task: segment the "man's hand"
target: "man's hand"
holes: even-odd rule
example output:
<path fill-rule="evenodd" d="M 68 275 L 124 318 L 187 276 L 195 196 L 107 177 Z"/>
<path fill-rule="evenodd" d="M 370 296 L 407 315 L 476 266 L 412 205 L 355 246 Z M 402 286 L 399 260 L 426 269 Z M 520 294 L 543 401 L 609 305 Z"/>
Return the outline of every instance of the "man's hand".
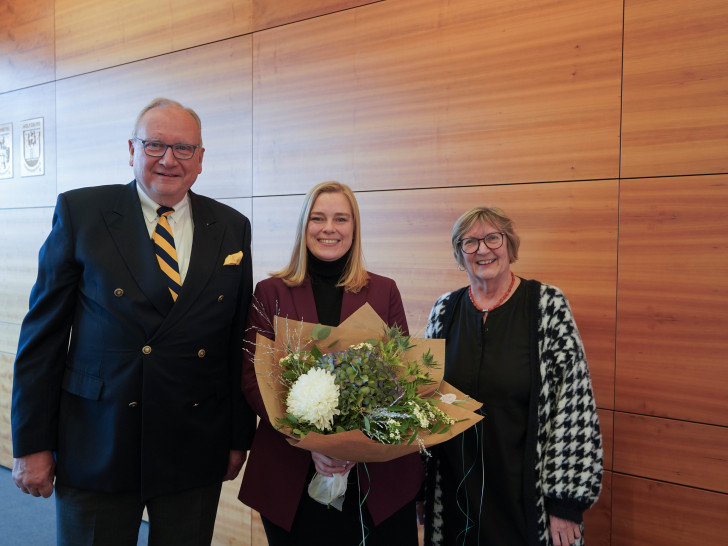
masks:
<path fill-rule="evenodd" d="M 53 486 L 55 467 L 55 463 L 52 451 L 43 451 L 14 459 L 12 474 L 13 481 L 23 492 L 37 497 L 41 496 L 47 498 L 51 496 L 53 492 Z"/>
<path fill-rule="evenodd" d="M 231 450 L 229 455 L 229 459 L 227 471 L 223 478 L 223 482 L 224 481 L 234 480 L 238 475 L 244 464 L 246 460 L 246 452 L 238 450 Z"/>

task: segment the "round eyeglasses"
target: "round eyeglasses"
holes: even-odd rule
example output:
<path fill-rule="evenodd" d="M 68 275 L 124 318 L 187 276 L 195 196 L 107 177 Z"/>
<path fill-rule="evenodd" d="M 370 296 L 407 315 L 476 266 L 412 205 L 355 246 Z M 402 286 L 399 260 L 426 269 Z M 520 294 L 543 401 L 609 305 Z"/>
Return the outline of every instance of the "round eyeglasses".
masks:
<path fill-rule="evenodd" d="M 464 238 L 459 241 L 459 245 L 462 251 L 467 254 L 473 254 L 479 250 L 481 241 L 483 242 L 488 249 L 494 250 L 500 248 L 503 244 L 505 234 L 501 232 L 488 233 L 484 238 Z"/>
<path fill-rule="evenodd" d="M 202 147 L 194 145 L 181 143 L 170 145 L 157 140 L 143 140 L 136 137 L 131 138 L 141 143 L 142 143 L 145 153 L 151 157 L 163 157 L 166 153 L 168 148 L 171 148 L 174 157 L 179 160 L 186 160 L 192 158 L 197 148 Z"/>

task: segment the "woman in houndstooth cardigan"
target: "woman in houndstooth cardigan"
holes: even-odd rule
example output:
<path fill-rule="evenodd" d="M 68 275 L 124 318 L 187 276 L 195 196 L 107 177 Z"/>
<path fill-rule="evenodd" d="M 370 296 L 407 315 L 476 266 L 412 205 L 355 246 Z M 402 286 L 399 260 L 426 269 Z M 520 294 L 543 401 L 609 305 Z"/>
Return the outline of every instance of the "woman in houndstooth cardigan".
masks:
<path fill-rule="evenodd" d="M 426 337 L 446 339 L 445 380 L 483 404 L 484 420 L 457 437 L 437 447 L 429 460 L 425 493 L 425 545 L 583 545 L 582 515 L 599 497 L 602 472 L 602 447 L 595 402 L 583 346 L 566 298 L 558 288 L 514 276 L 509 267 L 518 257 L 519 239 L 510 220 L 499 208 L 475 207 L 459 218 L 452 230 L 453 251 L 459 267 L 467 272 L 471 285 L 442 295 L 434 304 L 427 326 Z"/>

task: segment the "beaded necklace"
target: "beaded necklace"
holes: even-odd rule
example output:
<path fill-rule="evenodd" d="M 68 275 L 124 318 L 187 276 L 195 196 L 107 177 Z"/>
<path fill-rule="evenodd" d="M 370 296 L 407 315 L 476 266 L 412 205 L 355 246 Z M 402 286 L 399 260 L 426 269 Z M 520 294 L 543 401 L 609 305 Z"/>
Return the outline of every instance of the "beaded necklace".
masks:
<path fill-rule="evenodd" d="M 511 272 L 511 282 L 507 290 L 503 296 L 499 299 L 495 305 L 489 308 L 480 308 L 475 301 L 473 297 L 471 285 L 468 290 L 470 299 L 472 303 L 478 311 L 487 313 L 502 305 L 502 304 L 510 293 L 514 285 L 515 281 L 515 276 L 513 272 Z"/>

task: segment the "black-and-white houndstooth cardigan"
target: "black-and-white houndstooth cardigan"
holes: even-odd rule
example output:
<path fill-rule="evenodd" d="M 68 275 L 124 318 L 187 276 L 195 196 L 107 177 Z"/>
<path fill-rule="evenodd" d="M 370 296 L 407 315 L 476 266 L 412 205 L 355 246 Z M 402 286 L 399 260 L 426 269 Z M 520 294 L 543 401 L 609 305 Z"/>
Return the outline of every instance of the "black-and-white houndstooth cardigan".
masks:
<path fill-rule="evenodd" d="M 533 378 L 526 446 L 526 467 L 534 472 L 525 478 L 533 500 L 525 508 L 530 545 L 552 545 L 548 523 L 549 514 L 580 523 L 584 511 L 597 501 L 601 489 L 602 467 L 602 444 L 592 387 L 582 343 L 567 300 L 558 288 L 534 281 L 523 281 L 528 294 L 531 338 L 532 350 L 532 366 L 538 366 L 540 374 L 532 374 Z M 431 546 L 443 544 L 440 477 L 436 449 L 427 464 L 428 472 L 425 491 L 427 512 L 424 544 Z M 436 302 L 429 317 L 425 337 L 443 339 L 448 331 L 457 303 L 468 290 L 464 288 L 442 295 Z"/>

